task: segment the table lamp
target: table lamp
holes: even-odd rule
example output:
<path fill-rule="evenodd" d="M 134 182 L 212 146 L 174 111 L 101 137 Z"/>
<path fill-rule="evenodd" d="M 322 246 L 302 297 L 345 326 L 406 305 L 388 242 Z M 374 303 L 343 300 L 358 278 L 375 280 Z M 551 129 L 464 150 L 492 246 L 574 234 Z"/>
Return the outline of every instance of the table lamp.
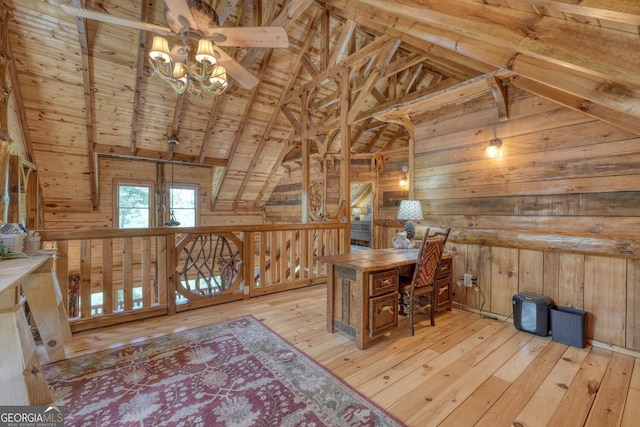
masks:
<path fill-rule="evenodd" d="M 412 239 L 415 235 L 415 227 L 412 221 L 415 220 L 423 220 L 423 215 L 420 201 L 416 200 L 403 200 L 400 202 L 400 206 L 397 218 L 401 220 L 406 220 L 404 227 L 408 239 Z"/>

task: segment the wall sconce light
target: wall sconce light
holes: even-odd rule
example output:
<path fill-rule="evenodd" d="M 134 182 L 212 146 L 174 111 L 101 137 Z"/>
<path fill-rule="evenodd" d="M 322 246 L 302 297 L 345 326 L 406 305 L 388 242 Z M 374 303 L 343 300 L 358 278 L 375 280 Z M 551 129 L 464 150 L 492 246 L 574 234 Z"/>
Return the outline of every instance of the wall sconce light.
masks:
<path fill-rule="evenodd" d="M 407 165 L 403 165 L 402 168 L 403 175 L 401 179 L 400 178 L 400 183 L 401 187 L 405 187 L 407 185 L 408 181 L 406 174 L 408 170 L 408 166 Z"/>
<path fill-rule="evenodd" d="M 501 156 L 501 148 L 502 142 L 500 138 L 492 138 L 494 139 L 490 140 L 489 144 L 485 151 L 485 156 L 488 158 L 496 158 Z"/>

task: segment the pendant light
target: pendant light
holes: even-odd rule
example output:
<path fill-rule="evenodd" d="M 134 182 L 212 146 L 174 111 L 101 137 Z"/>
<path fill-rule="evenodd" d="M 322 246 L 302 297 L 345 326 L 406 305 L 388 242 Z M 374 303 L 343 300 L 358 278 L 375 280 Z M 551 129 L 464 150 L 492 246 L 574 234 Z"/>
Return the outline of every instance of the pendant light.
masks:
<path fill-rule="evenodd" d="M 180 222 L 176 220 L 174 213 L 173 206 L 173 198 L 171 194 L 174 187 L 174 147 L 180 143 L 174 136 L 167 141 L 171 148 L 171 187 L 169 191 L 170 203 L 170 219 L 164 222 L 164 226 L 171 227 L 176 227 L 180 225 Z"/>

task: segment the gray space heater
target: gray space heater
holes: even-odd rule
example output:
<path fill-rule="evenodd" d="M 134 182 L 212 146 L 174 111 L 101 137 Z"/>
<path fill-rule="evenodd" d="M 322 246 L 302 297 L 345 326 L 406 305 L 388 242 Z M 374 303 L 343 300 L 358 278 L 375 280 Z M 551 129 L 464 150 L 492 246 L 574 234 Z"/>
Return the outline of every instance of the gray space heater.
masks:
<path fill-rule="evenodd" d="M 550 329 L 550 314 L 549 310 L 552 303 L 551 298 L 541 295 L 525 292 L 521 292 L 513 296 L 513 314 L 514 326 L 519 330 L 532 333 L 541 336 L 548 336 Z"/>

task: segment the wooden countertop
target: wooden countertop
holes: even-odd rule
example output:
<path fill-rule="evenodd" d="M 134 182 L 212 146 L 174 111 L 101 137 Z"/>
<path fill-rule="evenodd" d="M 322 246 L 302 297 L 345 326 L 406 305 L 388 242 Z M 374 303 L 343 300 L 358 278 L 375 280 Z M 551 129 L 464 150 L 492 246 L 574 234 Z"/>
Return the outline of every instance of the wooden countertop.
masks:
<path fill-rule="evenodd" d="M 0 293 L 17 284 L 19 280 L 34 271 L 47 261 L 51 257 L 45 256 L 37 256 L 35 257 L 19 258 L 0 261 Z"/>

